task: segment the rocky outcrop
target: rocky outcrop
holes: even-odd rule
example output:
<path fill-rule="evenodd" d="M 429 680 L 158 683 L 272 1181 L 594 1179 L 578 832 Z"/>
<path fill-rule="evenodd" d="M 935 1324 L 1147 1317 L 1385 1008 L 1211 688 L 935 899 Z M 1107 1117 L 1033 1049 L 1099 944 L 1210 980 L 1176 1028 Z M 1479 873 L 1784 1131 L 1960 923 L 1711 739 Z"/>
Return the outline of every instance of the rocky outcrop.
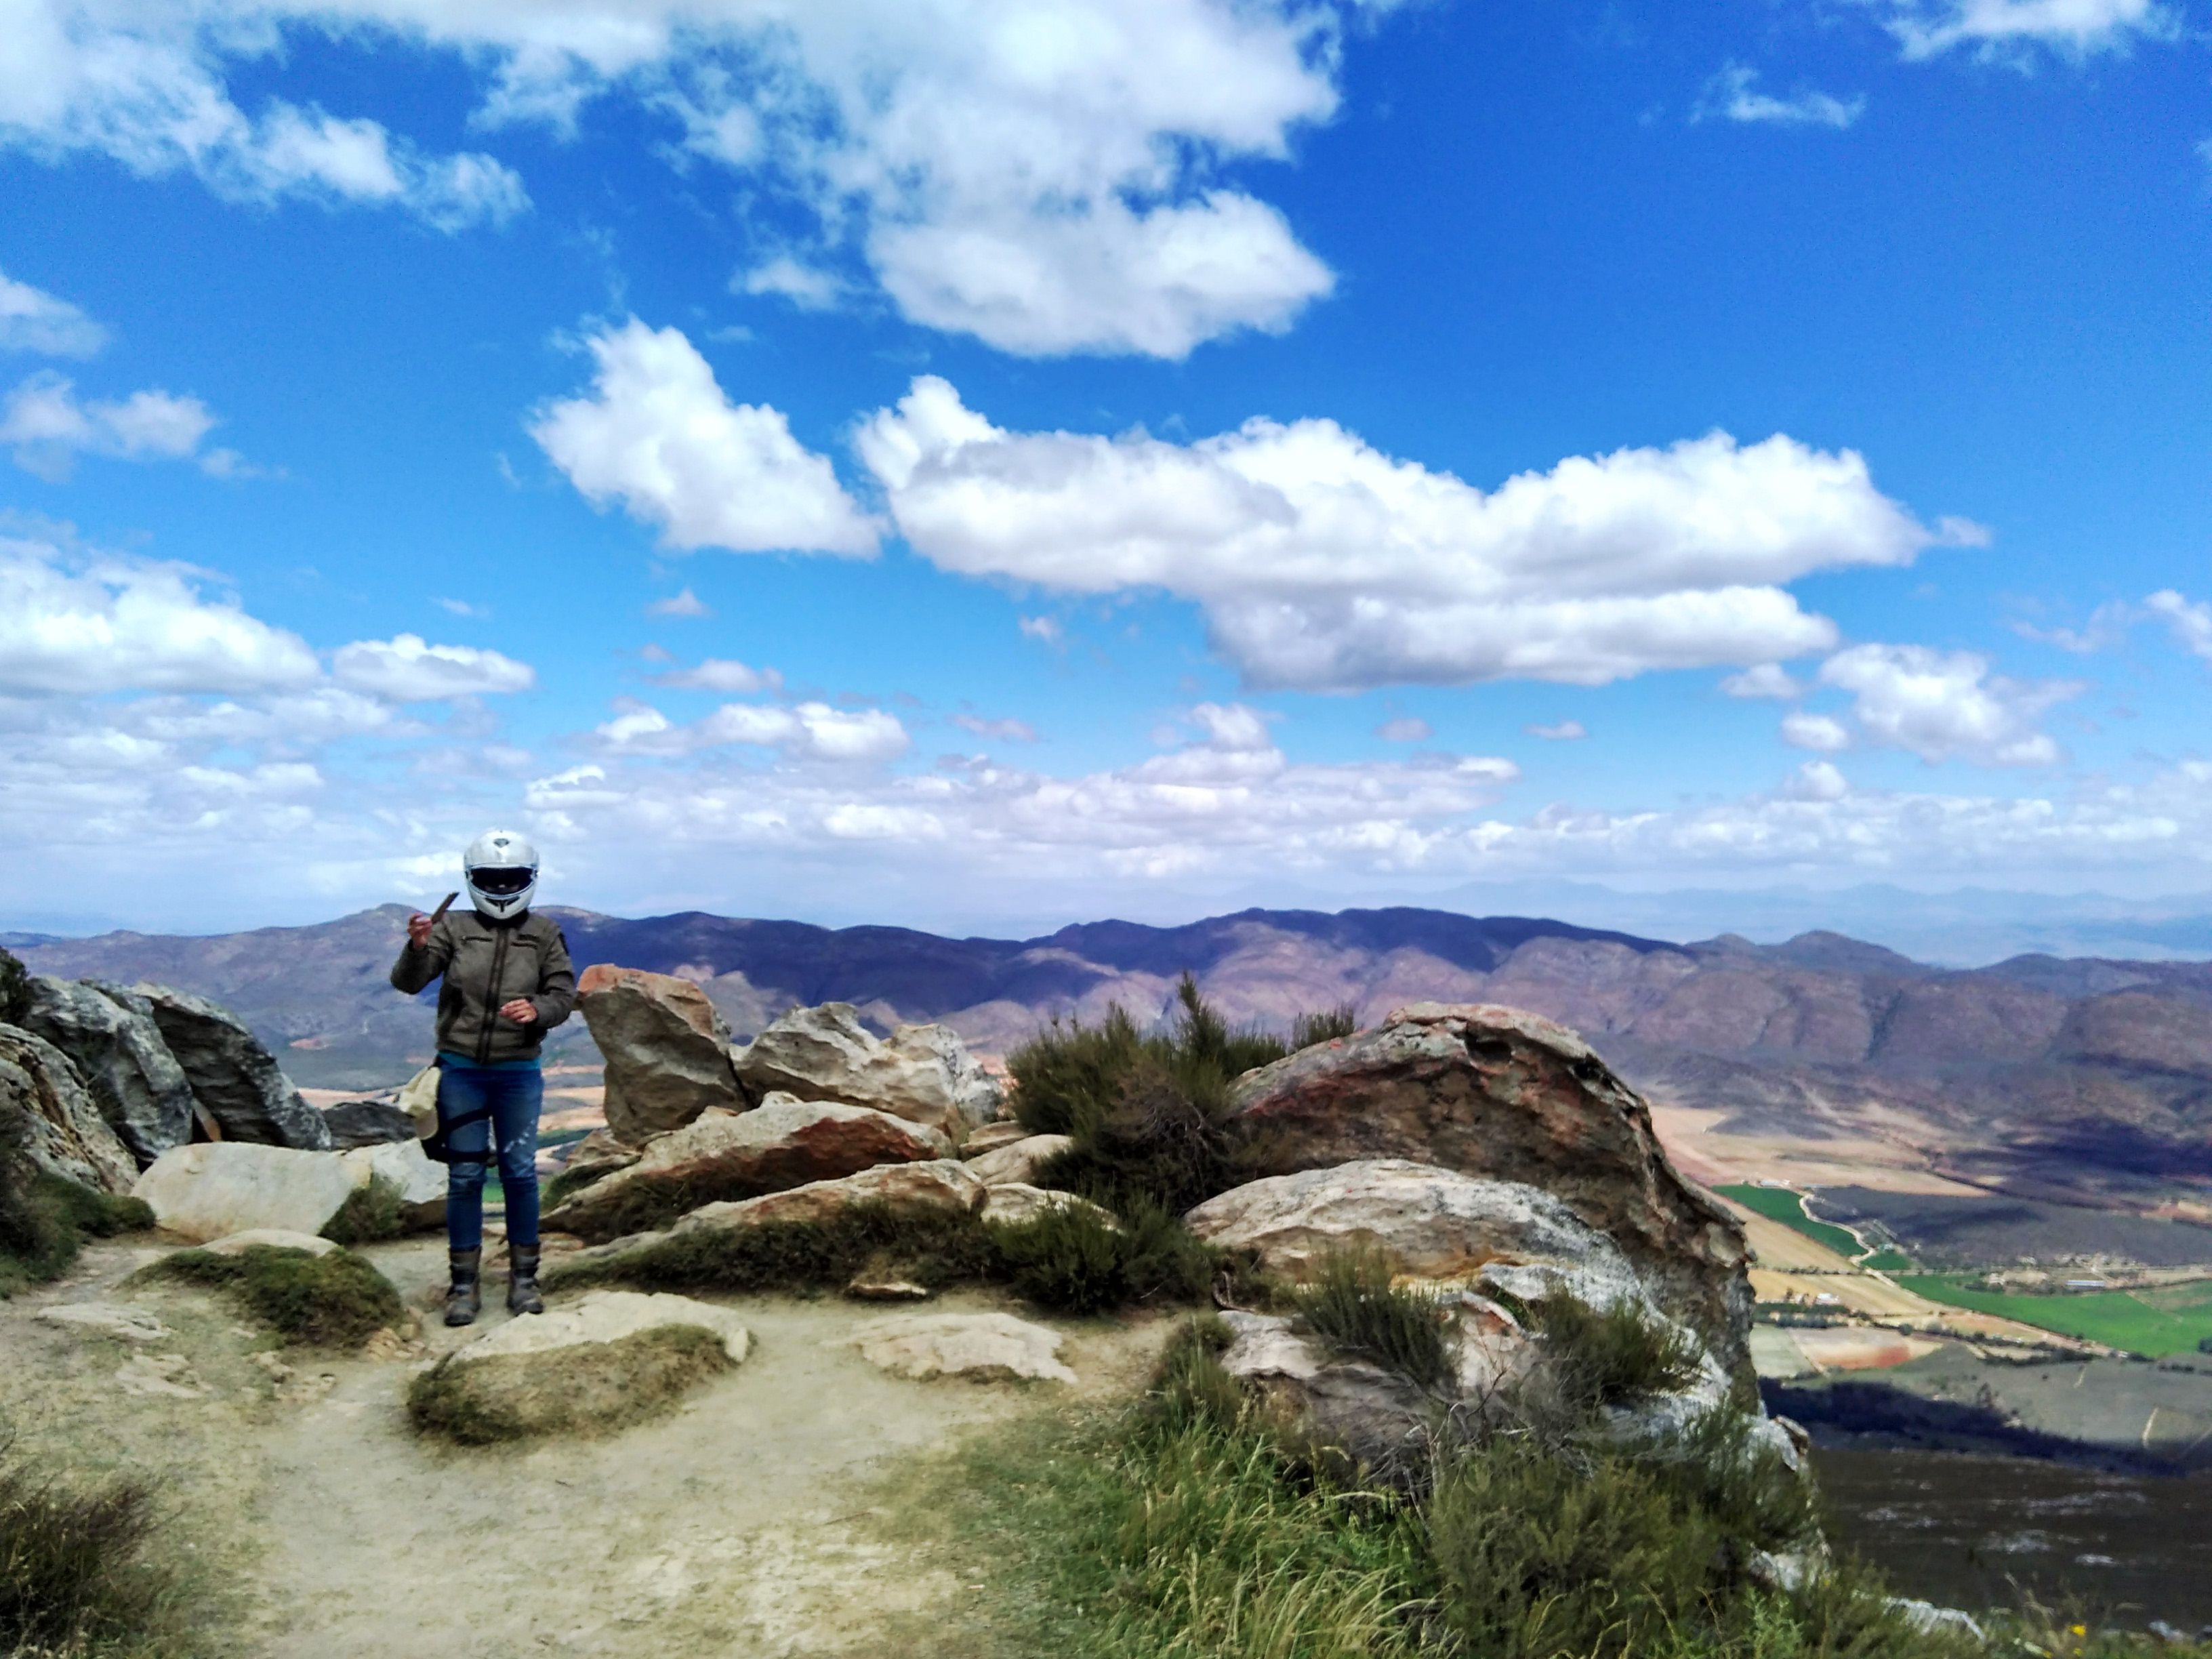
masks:
<path fill-rule="evenodd" d="M 136 1161 L 107 1122 L 66 1056 L 46 1040 L 13 1025 L 0 1024 L 0 1147 L 19 1146 L 41 1169 L 101 1192 L 128 1193 L 138 1173 Z"/>
<path fill-rule="evenodd" d="M 98 1108 L 140 1167 L 191 1139 L 195 1102 L 185 1074 L 164 1041 L 148 999 L 122 988 L 33 975 L 23 1026 L 67 1054 Z"/>
<path fill-rule="evenodd" d="M 616 1139 L 609 1129 L 603 1127 L 595 1129 L 568 1148 L 560 1164 L 560 1177 L 571 1190 L 639 1161 L 641 1151 Z"/>
<path fill-rule="evenodd" d="M 341 1156 L 234 1141 L 191 1144 L 167 1152 L 139 1176 L 131 1192 L 150 1206 L 161 1229 L 198 1243 L 261 1228 L 319 1235 L 355 1189 L 357 1172 Z"/>
<path fill-rule="evenodd" d="M 617 1139 L 635 1145 L 653 1133 L 678 1129 L 708 1109 L 742 1110 L 748 1103 L 731 1068 L 730 1030 L 702 988 L 687 979 L 601 963 L 586 969 L 579 982 L 578 1006 L 605 1062 L 605 1108 L 609 1128 Z"/>
<path fill-rule="evenodd" d="M 999 1089 L 950 1029 L 940 1025 L 900 1025 L 885 1042 L 868 1032 L 852 1005 L 835 1002 L 793 1011 L 770 1024 L 733 1057 L 737 1076 L 757 1097 L 778 1090 L 805 1100 L 831 1100 L 866 1106 L 929 1126 L 956 1138 L 964 1126 L 990 1121 L 1000 1112 Z"/>
<path fill-rule="evenodd" d="M 376 1144 L 334 1155 L 348 1172 L 355 1190 L 380 1182 L 396 1197 L 401 1225 L 409 1231 L 433 1231 L 443 1226 L 446 1218 L 449 1173 L 446 1165 L 433 1161 L 424 1153 L 421 1143 L 411 1136 L 404 1140 Z"/>
<path fill-rule="evenodd" d="M 1540 1188 L 1614 1242 L 1664 1310 L 1693 1328 L 1734 1374 L 1748 1376 L 1747 1334 L 1752 1302 L 1741 1224 L 1673 1170 L 1654 1134 L 1648 1107 L 1572 1032 L 1531 1014 L 1502 1006 L 1417 1004 L 1395 1011 L 1379 1026 L 1298 1053 L 1238 1079 L 1231 1099 L 1259 1170 L 1281 1175 L 1368 1159 L 1398 1158 Z"/>
<path fill-rule="evenodd" d="M 208 1000 L 166 987 L 140 983 L 131 990 L 145 1000 L 167 1046 L 181 1067 L 201 1110 L 216 1125 L 222 1140 L 303 1150 L 329 1150 L 333 1141 L 323 1115 L 306 1103 L 264 1045 L 234 1014 Z"/>
<path fill-rule="evenodd" d="M 802 1102 L 779 1092 L 747 1113 L 709 1110 L 683 1127 L 649 1139 L 635 1161 L 574 1192 L 544 1216 L 544 1226 L 599 1242 L 635 1229 L 641 1216 L 673 1217 L 708 1203 L 744 1200 L 816 1182 L 837 1180 L 879 1165 L 950 1159 L 953 1150 L 948 1139 L 932 1128 L 866 1108 L 823 1102 Z"/>
<path fill-rule="evenodd" d="M 334 1148 L 343 1151 L 417 1139 L 415 1127 L 406 1113 L 392 1100 L 365 1099 L 338 1103 L 322 1110 Z"/>
<path fill-rule="evenodd" d="M 980 1125 L 971 1129 L 962 1142 L 962 1156 L 971 1159 L 1031 1137 L 1032 1132 L 1015 1120 L 1005 1120 Z"/>
<path fill-rule="evenodd" d="M 980 1215 L 986 1224 L 1019 1225 L 1037 1219 L 1047 1212 L 1073 1211 L 1088 1214 L 1109 1228 L 1118 1231 L 1120 1223 L 1111 1212 L 1073 1193 L 1037 1188 L 1027 1184 L 1010 1182 L 989 1185 Z"/>
<path fill-rule="evenodd" d="M 1648 1305 L 1648 1293 L 1612 1238 L 1584 1224 L 1559 1200 L 1530 1186 L 1473 1176 L 1403 1160 L 1377 1158 L 1255 1181 L 1209 1200 L 1187 1213 L 1185 1223 L 1197 1237 L 1226 1249 L 1252 1250 L 1268 1270 L 1296 1282 L 1310 1279 L 1321 1261 L 1332 1252 L 1360 1246 L 1381 1251 L 1398 1274 L 1431 1280 L 1474 1282 L 1516 1268 L 1539 1270 L 1541 1279 L 1600 1310 L 1626 1302 Z"/>
<path fill-rule="evenodd" d="M 969 1165 L 988 1186 L 1032 1182 L 1048 1160 L 1073 1146 L 1073 1138 L 1064 1135 L 1031 1135 L 969 1159 Z"/>
<path fill-rule="evenodd" d="M 855 1327 L 848 1340 L 872 1364 L 904 1377 L 959 1376 L 978 1382 L 1030 1379 L 1073 1383 L 1078 1378 L 1058 1358 L 1064 1339 L 1056 1332 L 1004 1313 L 893 1315 Z"/>

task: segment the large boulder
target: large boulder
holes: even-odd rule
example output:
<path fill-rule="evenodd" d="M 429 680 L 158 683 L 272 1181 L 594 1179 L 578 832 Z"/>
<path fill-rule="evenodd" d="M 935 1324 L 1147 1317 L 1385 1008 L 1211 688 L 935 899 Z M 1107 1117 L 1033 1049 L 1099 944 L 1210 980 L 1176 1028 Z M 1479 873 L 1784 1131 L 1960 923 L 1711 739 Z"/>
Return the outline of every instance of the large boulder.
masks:
<path fill-rule="evenodd" d="M 104 1117 L 67 1056 L 45 1039 L 13 1025 L 0 1024 L 0 1149 L 17 1145 L 42 1169 L 99 1191 L 117 1194 L 129 1192 L 138 1173 L 137 1162 Z"/>
<path fill-rule="evenodd" d="M 825 1102 L 803 1102 L 778 1092 L 747 1113 L 709 1110 L 688 1125 L 647 1141 L 637 1160 L 574 1192 L 544 1216 L 544 1226 L 599 1242 L 714 1202 L 743 1200 L 823 1181 L 834 1181 L 880 1165 L 949 1159 L 954 1153 L 950 1141 L 936 1130 L 871 1109 Z"/>
<path fill-rule="evenodd" d="M 244 1142 L 199 1142 L 171 1150 L 138 1176 L 131 1193 L 150 1206 L 161 1229 L 195 1242 L 208 1242 L 251 1230 L 268 1229 L 319 1235 L 356 1187 L 357 1171 L 340 1154 L 309 1152 Z"/>
<path fill-rule="evenodd" d="M 932 1127 L 956 1139 L 965 1126 L 995 1119 L 1000 1109 L 1000 1091 L 948 1026 L 901 1024 L 886 1042 L 868 1031 L 850 1004 L 834 1002 L 793 1011 L 769 1024 L 733 1056 L 738 1078 L 756 1096 L 779 1090 L 805 1100 L 831 1100 L 866 1106 Z"/>
<path fill-rule="evenodd" d="M 1752 1300 L 1744 1234 L 1738 1221 L 1676 1174 L 1658 1144 L 1647 1106 L 1571 1031 L 1532 1014 L 1503 1006 L 1416 1004 L 1394 1012 L 1380 1026 L 1307 1049 L 1247 1074 L 1232 1087 L 1231 1103 L 1261 1174 L 1287 1174 L 1367 1159 L 1398 1158 L 1537 1188 L 1559 1200 L 1583 1222 L 1610 1237 L 1668 1312 L 1691 1326 L 1739 1377 L 1750 1375 L 1747 1339 Z"/>
<path fill-rule="evenodd" d="M 1326 1255 L 1352 1247 L 1380 1250 L 1398 1274 L 1431 1280 L 1473 1282 L 1508 1268 L 1541 1268 L 1541 1279 L 1601 1311 L 1625 1302 L 1649 1306 L 1648 1294 L 1613 1240 L 1580 1220 L 1562 1201 L 1537 1188 L 1397 1159 L 1373 1159 L 1255 1181 L 1206 1200 L 1186 1214 L 1185 1223 L 1197 1237 L 1225 1249 L 1252 1250 L 1269 1270 L 1291 1281 L 1309 1281 Z"/>
<path fill-rule="evenodd" d="M 1034 1379 L 1074 1383 L 1077 1376 L 1058 1358 L 1064 1340 L 1059 1333 L 1005 1313 L 896 1314 L 856 1326 L 848 1340 L 870 1363 L 905 1378 L 958 1376 L 978 1382 Z"/>
<path fill-rule="evenodd" d="M 337 1103 L 322 1110 L 335 1149 L 344 1151 L 418 1139 L 416 1128 L 405 1112 L 392 1100 L 363 1099 Z"/>
<path fill-rule="evenodd" d="M 419 1140 L 410 1137 L 404 1140 L 374 1144 L 337 1154 L 356 1191 L 380 1182 L 397 1197 L 401 1226 L 410 1231 L 431 1231 L 442 1227 L 446 1218 L 449 1173 L 447 1166 L 428 1158 Z"/>
<path fill-rule="evenodd" d="M 969 1166 L 988 1185 L 1030 1184 L 1047 1163 L 1074 1145 L 1071 1136 L 1046 1134 L 1029 1136 L 969 1158 Z"/>
<path fill-rule="evenodd" d="M 307 1103 L 268 1050 L 234 1014 L 206 999 L 167 987 L 143 983 L 130 988 L 146 1001 L 167 1048 L 181 1066 L 198 1106 L 216 1126 L 222 1139 L 301 1150 L 328 1150 L 333 1143 L 323 1115 Z"/>
<path fill-rule="evenodd" d="M 711 1109 L 741 1110 L 748 1103 L 732 1070 L 729 1029 L 700 987 L 685 979 L 609 964 L 594 964 L 579 980 L 578 1006 L 605 1060 L 605 1107 L 608 1127 L 617 1139 L 635 1144 L 653 1133 L 678 1129 Z"/>
<path fill-rule="evenodd" d="M 141 1168 L 191 1138 L 195 1101 L 185 1073 L 163 1039 L 148 999 L 122 988 L 35 975 L 29 979 L 30 999 L 21 1024 L 68 1055 L 100 1111 Z"/>

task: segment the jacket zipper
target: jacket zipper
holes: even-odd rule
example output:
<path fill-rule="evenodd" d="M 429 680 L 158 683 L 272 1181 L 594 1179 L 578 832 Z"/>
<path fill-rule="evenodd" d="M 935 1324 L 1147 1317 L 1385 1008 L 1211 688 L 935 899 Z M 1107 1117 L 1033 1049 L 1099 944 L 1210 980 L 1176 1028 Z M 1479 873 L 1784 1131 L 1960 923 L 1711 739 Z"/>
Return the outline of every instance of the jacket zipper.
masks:
<path fill-rule="evenodd" d="M 498 928 L 488 990 L 488 1001 L 482 1017 L 481 1033 L 477 1047 L 477 1061 L 479 1065 L 489 1065 L 498 1004 L 495 1000 L 501 991 L 505 961 L 507 951 L 510 929 Z"/>

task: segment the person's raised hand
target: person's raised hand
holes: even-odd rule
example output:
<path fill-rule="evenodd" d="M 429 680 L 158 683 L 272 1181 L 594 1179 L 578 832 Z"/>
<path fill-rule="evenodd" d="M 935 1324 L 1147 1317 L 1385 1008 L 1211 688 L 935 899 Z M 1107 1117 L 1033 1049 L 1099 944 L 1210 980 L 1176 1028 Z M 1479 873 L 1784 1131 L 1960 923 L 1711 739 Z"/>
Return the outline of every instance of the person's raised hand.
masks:
<path fill-rule="evenodd" d="M 433 918 L 419 912 L 410 915 L 407 923 L 407 934 L 410 947 L 419 950 L 426 946 L 429 939 L 433 926 Z"/>
<path fill-rule="evenodd" d="M 534 1004 L 526 999 L 516 998 L 501 1006 L 498 1012 L 501 1016 L 520 1024 L 528 1024 L 535 1022 L 538 1017 Z"/>

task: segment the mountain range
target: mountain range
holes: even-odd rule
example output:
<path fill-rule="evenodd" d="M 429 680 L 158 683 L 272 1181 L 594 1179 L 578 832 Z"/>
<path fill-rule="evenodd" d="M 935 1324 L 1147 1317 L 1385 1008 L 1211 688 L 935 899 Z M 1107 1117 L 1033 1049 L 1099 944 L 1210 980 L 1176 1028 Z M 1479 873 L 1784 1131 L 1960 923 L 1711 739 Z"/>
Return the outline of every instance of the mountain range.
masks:
<path fill-rule="evenodd" d="M 793 1005 L 844 1000 L 877 1024 L 941 1018 L 983 1051 L 1005 1051 L 1054 1016 L 1095 1019 L 1117 1002 L 1143 1022 L 1163 1017 L 1184 970 L 1233 1018 L 1282 1028 L 1297 1012 L 1348 1003 L 1370 1019 L 1409 1000 L 1494 1001 L 1529 1008 L 1575 1028 L 1663 1110 L 1702 1114 L 1720 1134 L 1842 1148 L 1873 1145 L 1896 1167 L 2027 1197 L 2142 1209 L 2212 1194 L 2212 963 L 2023 955 L 1979 969 L 1941 969 L 1838 933 L 1814 931 L 1771 946 L 1728 935 L 1686 945 L 1546 920 L 1405 908 L 1334 912 L 1253 909 L 1170 928 L 1102 921 L 1027 939 L 955 939 L 891 927 L 840 928 L 688 913 L 638 920 L 556 909 L 579 966 L 605 961 L 678 975 L 699 982 L 742 1037 Z M 204 937 L 117 933 L 22 944 L 16 953 L 40 973 L 167 982 L 217 999 L 246 1018 L 304 1085 L 356 1089 L 392 1083 L 426 1055 L 429 999 L 402 999 L 386 982 L 408 911 L 393 904 L 315 926 Z M 553 1059 L 597 1062 L 580 1020 L 555 1035 Z"/>

